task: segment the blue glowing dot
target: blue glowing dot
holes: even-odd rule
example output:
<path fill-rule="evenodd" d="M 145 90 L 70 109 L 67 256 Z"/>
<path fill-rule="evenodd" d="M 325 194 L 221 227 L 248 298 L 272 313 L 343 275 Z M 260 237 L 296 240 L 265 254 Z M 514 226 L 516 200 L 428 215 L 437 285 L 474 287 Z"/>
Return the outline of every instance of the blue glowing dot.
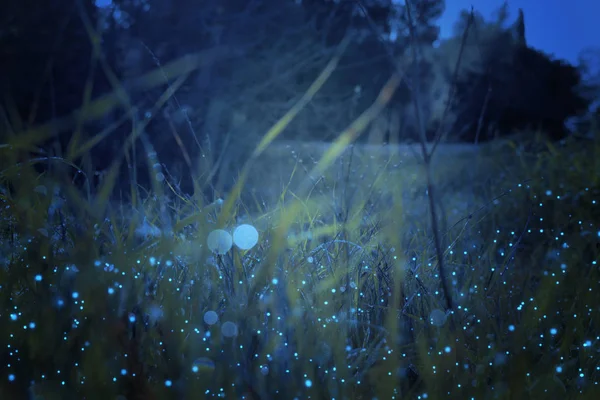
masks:
<path fill-rule="evenodd" d="M 17 318 L 17 314 L 13 313 L 10 315 L 10 319 L 13 321 L 16 321 L 18 317 Z"/>
<path fill-rule="evenodd" d="M 120 373 L 122 374 L 120 375 L 124 375 L 123 376 L 127 374 L 127 370 L 125 369 L 121 369 Z"/>
<path fill-rule="evenodd" d="M 508 330 L 512 332 L 515 331 L 515 326 L 513 325 L 509 325 Z"/>
<path fill-rule="evenodd" d="M 38 274 L 35 277 L 35 281 L 37 282 L 41 282 L 42 280 L 42 275 Z"/>
<path fill-rule="evenodd" d="M 306 379 L 308 380 L 305 380 L 304 385 L 305 383 L 305 387 L 309 388 L 312 387 L 312 381 L 310 379 Z"/>
<path fill-rule="evenodd" d="M 564 369 L 560 366 L 558 366 L 557 365 L 556 370 L 557 373 L 561 373 L 563 370 Z"/>
<path fill-rule="evenodd" d="M 108 287 L 108 294 L 110 295 L 114 294 L 115 291 L 114 288 L 110 287 L 109 289 Z"/>
<path fill-rule="evenodd" d="M 450 353 L 451 352 L 451 348 L 450 346 L 446 346 L 444 349 L 444 350 L 446 353 Z"/>
<path fill-rule="evenodd" d="M 165 382 L 165 386 L 167 387 L 171 387 L 172 385 L 172 381 L 170 380 L 166 380 Z"/>
<path fill-rule="evenodd" d="M 60 308 L 61 307 L 64 305 L 64 301 L 61 299 L 60 298 L 57 302 L 57 304 Z"/>
<path fill-rule="evenodd" d="M 29 327 L 30 329 L 34 329 L 36 326 L 35 322 L 30 322 Z"/>
<path fill-rule="evenodd" d="M 8 380 L 11 382 L 15 381 L 16 378 L 14 374 L 9 374 L 8 376 Z"/>
<path fill-rule="evenodd" d="M 551 328 L 550 331 L 551 335 L 556 335 L 557 333 L 557 329 L 555 328 Z"/>
<path fill-rule="evenodd" d="M 273 278 L 272 280 L 272 284 L 276 285 L 278 284 L 278 280 L 277 278 Z"/>
<path fill-rule="evenodd" d="M 79 297 L 79 293 L 77 292 L 73 292 L 72 294 L 72 298 L 75 299 L 77 299 Z"/>
<path fill-rule="evenodd" d="M 129 316 L 129 320 L 131 323 L 135 322 L 136 318 L 134 314 L 130 314 Z"/>
<path fill-rule="evenodd" d="M 193 365 L 192 368 L 192 372 L 197 373 L 199 371 L 199 367 L 197 365 Z"/>

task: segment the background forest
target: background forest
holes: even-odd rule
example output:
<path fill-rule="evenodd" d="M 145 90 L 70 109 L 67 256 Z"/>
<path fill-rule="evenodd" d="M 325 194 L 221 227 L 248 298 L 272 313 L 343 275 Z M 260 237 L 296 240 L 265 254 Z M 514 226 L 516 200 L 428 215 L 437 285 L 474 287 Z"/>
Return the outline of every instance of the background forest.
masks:
<path fill-rule="evenodd" d="M 438 21 L 445 8 L 444 0 L 205 0 L 56 0 L 49 2 L 5 0 L 0 7 L 0 399 L 147 399 L 228 397 L 245 399 L 532 398 L 595 398 L 599 395 L 600 239 L 600 91 L 599 50 L 587 49 L 576 66 L 528 46 L 527 15 L 504 4 L 490 20 L 473 9 L 462 12 L 451 38 L 440 39 Z"/>
<path fill-rule="evenodd" d="M 111 91 L 111 80 L 123 82 L 122 89 L 135 106 L 136 119 L 143 120 L 172 77 L 165 76 L 163 84 L 148 88 L 135 83 L 135 77 L 182 57 L 201 57 L 201 66 L 190 73 L 175 95 L 145 127 L 145 135 L 188 193 L 191 187 L 189 168 L 180 157 L 183 146 L 194 169 L 200 157 L 209 157 L 232 172 L 261 136 L 303 93 L 332 56 L 343 38 L 353 34 L 353 40 L 341 58 L 337 71 L 281 136 L 288 139 L 330 141 L 370 104 L 393 71 L 399 71 L 407 77 L 380 117 L 380 137 L 371 140 L 410 142 L 418 140 L 418 124 L 423 122 L 429 141 L 440 131 L 446 140 L 468 143 L 484 142 L 525 130 L 545 132 L 553 141 L 569 135 L 564 123 L 588 114 L 598 95 L 597 79 L 582 80 L 582 76 L 594 74 L 591 62 L 573 66 L 526 46 L 526 18 L 521 12 L 514 23 L 509 23 L 508 5 L 498 10 L 496 20 L 486 21 L 475 11 L 472 17 L 468 9 L 456 23 L 455 37 L 440 42 L 436 22 L 444 8 L 444 1 L 417 1 L 414 6 L 415 38 L 411 39 L 404 7 L 391 1 L 158 1 L 115 1 L 98 10 L 91 1 L 63 1 L 30 10 L 24 2 L 6 2 L 2 14 L 4 18 L 2 77 L 3 94 L 11 99 L 11 109 L 30 125 L 69 115 L 82 104 L 82 96 L 90 98 Z M 99 172 L 105 170 L 127 135 L 116 132 L 92 151 L 92 163 Z M 100 116 L 89 117 L 102 127 L 119 121 L 125 111 L 119 106 Z M 98 43 L 91 43 L 81 18 L 82 11 L 99 34 Z M 218 186 L 225 186 L 227 172 L 215 173 L 212 182 Z M 413 102 L 418 89 L 422 116 L 416 117 Z M 179 140 L 170 132 L 175 127 L 180 132 Z M 410 44 L 418 45 L 417 61 Z M 591 114 L 598 114 L 597 101 Z M 131 129 L 122 124 L 121 133 Z M 365 134 L 358 141 L 369 141 Z"/>

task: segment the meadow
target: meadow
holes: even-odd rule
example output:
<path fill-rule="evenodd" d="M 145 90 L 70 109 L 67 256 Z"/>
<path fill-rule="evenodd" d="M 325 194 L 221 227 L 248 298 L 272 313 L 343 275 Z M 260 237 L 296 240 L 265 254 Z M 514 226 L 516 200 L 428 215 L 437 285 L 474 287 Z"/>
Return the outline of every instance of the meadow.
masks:
<path fill-rule="evenodd" d="M 154 184 L 145 190 L 133 185 L 125 201 L 114 197 L 118 167 L 127 157 L 117 158 L 99 187 L 72 184 L 73 171 L 85 175 L 74 161 L 102 138 L 103 132 L 63 156 L 23 159 L 23 152 L 46 138 L 41 129 L 10 136 L 0 147 L 0 219 L 2 223 L 0 257 L 0 397 L 4 399 L 158 399 L 183 398 L 288 399 L 493 399 L 596 398 L 600 395 L 600 269 L 600 139 L 570 139 L 553 144 L 531 133 L 528 146 L 510 140 L 473 147 L 440 145 L 428 167 L 419 157 L 420 148 L 400 145 L 351 145 L 384 106 L 397 83 L 392 78 L 376 103 L 332 143 L 282 142 L 276 138 L 322 84 L 322 75 L 297 105 L 266 133 L 236 179 L 233 189 L 221 201 L 207 201 L 200 190 L 192 194 L 180 193 L 155 158 L 147 162 Z M 431 193 L 426 174 L 429 169 L 436 192 Z M 435 204 L 435 225 L 431 217 L 431 204 Z"/>

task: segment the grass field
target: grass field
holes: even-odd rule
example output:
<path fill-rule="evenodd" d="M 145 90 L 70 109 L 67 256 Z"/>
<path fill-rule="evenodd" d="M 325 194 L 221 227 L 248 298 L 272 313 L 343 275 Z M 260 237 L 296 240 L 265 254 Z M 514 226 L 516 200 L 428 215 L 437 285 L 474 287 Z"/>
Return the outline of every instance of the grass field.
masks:
<path fill-rule="evenodd" d="M 201 193 L 181 194 L 167 175 L 156 171 L 157 159 L 147 159 L 148 168 L 156 178 L 146 191 L 132 184 L 129 200 L 120 202 L 114 195 L 120 164 L 129 162 L 130 148 L 123 148 L 98 188 L 71 184 L 75 163 L 108 133 L 104 131 L 85 142 L 80 136 L 64 156 L 23 159 L 23 154 L 48 139 L 48 126 L 10 135 L 0 146 L 0 263 L 0 399 L 153 399 L 192 398 L 281 399 L 516 399 L 595 398 L 599 397 L 600 235 L 600 140 L 572 141 L 559 145 L 537 140 L 526 150 L 511 142 L 494 143 L 478 149 L 467 146 L 441 146 L 430 164 L 436 194 L 427 193 L 425 168 L 406 147 L 349 146 L 381 110 L 399 83 L 392 78 L 375 103 L 330 145 L 276 142 L 277 137 L 333 70 L 329 65 L 300 102 L 265 134 L 223 201 L 207 205 Z M 437 250 L 428 199 L 434 197 L 441 251 Z M 49 166 L 43 172 L 33 167 L 42 162 Z M 136 128 L 129 139 L 138 140 Z M 71 123 L 61 119 L 61 129 Z"/>

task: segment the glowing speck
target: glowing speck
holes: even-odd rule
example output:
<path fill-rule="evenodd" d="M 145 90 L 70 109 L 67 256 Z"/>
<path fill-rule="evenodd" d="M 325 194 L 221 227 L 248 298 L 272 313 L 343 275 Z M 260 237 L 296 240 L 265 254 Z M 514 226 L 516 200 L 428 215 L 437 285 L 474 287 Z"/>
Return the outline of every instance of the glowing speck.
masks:
<path fill-rule="evenodd" d="M 196 373 L 201 372 L 205 372 L 203 371 L 209 372 L 213 371 L 215 369 L 215 365 L 213 361 L 211 359 L 204 357 L 200 357 L 193 362 L 192 367 L 192 372 Z"/>

